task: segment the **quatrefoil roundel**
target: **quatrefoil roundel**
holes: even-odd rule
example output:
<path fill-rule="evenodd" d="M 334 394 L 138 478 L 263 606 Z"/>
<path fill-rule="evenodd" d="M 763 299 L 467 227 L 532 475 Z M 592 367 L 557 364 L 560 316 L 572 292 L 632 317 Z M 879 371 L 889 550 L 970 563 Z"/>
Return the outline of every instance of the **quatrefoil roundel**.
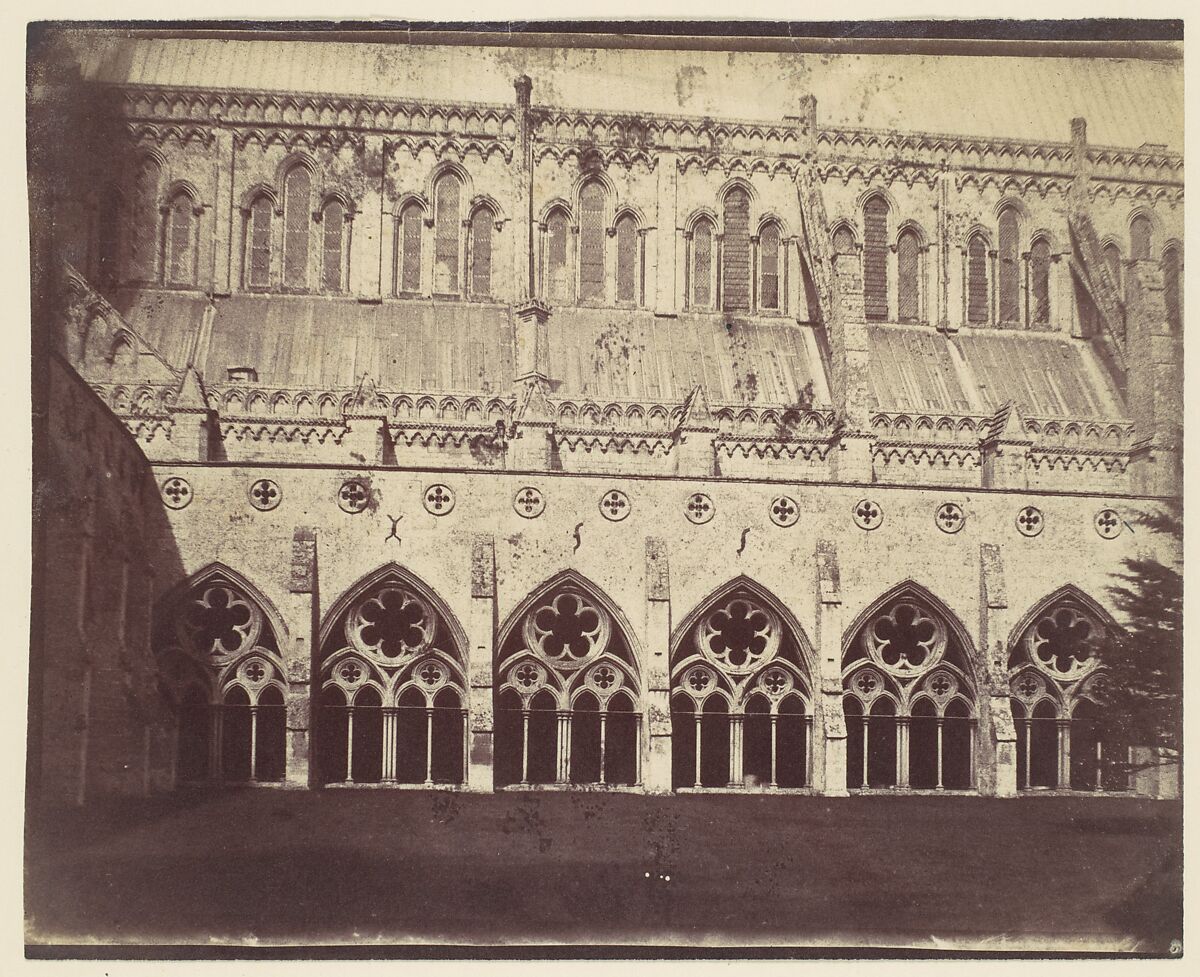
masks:
<path fill-rule="evenodd" d="M 881 676 L 871 669 L 864 669 L 856 674 L 851 684 L 858 696 L 864 700 L 870 701 L 884 690 L 884 682 Z"/>
<path fill-rule="evenodd" d="M 589 673 L 586 680 L 587 684 L 604 696 L 610 695 L 618 689 L 622 682 L 622 675 L 617 669 L 610 665 L 602 663 L 594 667 Z"/>
<path fill-rule="evenodd" d="M 281 503 L 282 495 L 279 485 L 273 480 L 264 478 L 254 481 L 251 485 L 248 492 L 249 500 L 252 507 L 261 511 L 269 511 L 274 509 Z"/>
<path fill-rule="evenodd" d="M 262 629 L 263 619 L 257 608 L 230 587 L 222 584 L 212 584 L 189 597 L 179 617 L 178 632 L 182 643 L 194 657 L 216 664 L 226 663 L 241 653 L 254 648 Z"/>
<path fill-rule="evenodd" d="M 527 661 L 519 664 L 509 672 L 509 683 L 523 693 L 530 693 L 541 687 L 546 679 L 546 673 L 541 667 Z"/>
<path fill-rule="evenodd" d="M 336 673 L 341 682 L 347 685 L 352 686 L 356 685 L 365 679 L 366 673 L 366 668 L 362 663 L 353 659 L 348 659 L 337 668 Z"/>
<path fill-rule="evenodd" d="M 545 500 L 540 490 L 534 487 L 528 486 L 519 490 L 514 497 L 513 506 L 518 515 L 524 518 L 531 519 L 541 515 L 545 508 Z"/>
<path fill-rule="evenodd" d="M 434 660 L 429 660 L 424 662 L 415 669 L 415 674 L 419 681 L 428 688 L 434 688 L 444 684 L 448 677 L 447 669 L 441 663 Z"/>
<path fill-rule="evenodd" d="M 253 685 L 258 685 L 265 682 L 271 671 L 268 665 L 262 659 L 254 658 L 246 662 L 239 670 L 243 678 Z"/>
<path fill-rule="evenodd" d="M 704 524 L 709 522 L 715 514 L 715 507 L 710 496 L 704 493 L 694 493 L 688 497 L 685 507 L 685 514 L 689 521 L 695 524 Z"/>
<path fill-rule="evenodd" d="M 965 517 L 961 506 L 953 502 L 947 502 L 939 506 L 935 517 L 935 521 L 939 529 L 945 533 L 952 534 L 959 532 L 965 524 Z"/>
<path fill-rule="evenodd" d="M 942 658 L 946 643 L 946 632 L 944 626 L 915 603 L 901 601 L 894 605 L 889 612 L 873 619 L 864 630 L 864 640 L 868 654 L 879 665 L 893 674 L 901 676 L 913 675 L 935 664 Z"/>
<path fill-rule="evenodd" d="M 337 498 L 339 507 L 344 511 L 351 514 L 356 514 L 365 510 L 369 501 L 370 493 L 366 483 L 358 479 L 350 479 L 343 482 L 339 489 Z"/>
<path fill-rule="evenodd" d="M 454 508 L 455 498 L 452 490 L 444 484 L 436 483 L 426 488 L 423 499 L 426 510 L 432 514 L 439 516 L 448 514 Z"/>
<path fill-rule="evenodd" d="M 1021 698 L 1027 701 L 1032 701 L 1042 692 L 1042 684 L 1034 675 L 1027 673 L 1014 680 L 1012 684 L 1013 691 Z"/>
<path fill-rule="evenodd" d="M 1105 539 L 1113 539 L 1121 533 L 1123 526 L 1123 521 L 1116 511 L 1110 508 L 1098 510 L 1094 518 L 1095 529 L 1100 536 Z"/>
<path fill-rule="evenodd" d="M 764 672 L 759 682 L 760 686 L 770 695 L 774 697 L 781 696 L 791 689 L 793 682 L 791 675 L 783 669 L 776 667 L 771 667 Z"/>
<path fill-rule="evenodd" d="M 184 478 L 177 476 L 173 476 L 164 480 L 160 487 L 161 494 L 164 504 L 169 508 L 178 510 L 184 508 L 192 501 L 193 493 L 189 482 Z"/>
<path fill-rule="evenodd" d="M 795 500 L 787 496 L 779 496 L 772 500 L 769 510 L 771 521 L 779 526 L 786 528 L 795 525 L 799 519 L 799 508 Z"/>
<path fill-rule="evenodd" d="M 957 688 L 957 684 L 953 676 L 944 671 L 937 671 L 925 683 L 927 689 L 939 700 L 944 700 L 955 692 Z"/>
<path fill-rule="evenodd" d="M 740 596 L 707 613 L 695 630 L 695 640 L 700 653 L 733 675 L 745 675 L 773 657 L 778 649 L 780 638 L 780 625 L 775 615 L 768 610 Z"/>
<path fill-rule="evenodd" d="M 883 510 L 879 504 L 869 499 L 862 499 L 855 505 L 853 513 L 854 520 L 859 527 L 865 530 L 873 530 L 879 527 L 883 521 Z"/>
<path fill-rule="evenodd" d="M 434 639 L 435 618 L 431 609 L 421 600 L 407 591 L 395 586 L 385 588 L 357 604 L 347 617 L 346 628 L 347 639 L 359 652 L 393 663 L 398 660 L 411 658 L 427 649 Z"/>
<path fill-rule="evenodd" d="M 1036 537 L 1043 531 L 1045 521 L 1042 511 L 1033 506 L 1025 506 L 1018 513 L 1016 519 L 1016 525 L 1020 533 L 1027 537 Z"/>
<path fill-rule="evenodd" d="M 599 503 L 600 510 L 606 519 L 613 521 L 621 521 L 629 515 L 630 509 L 630 502 L 626 493 L 617 489 L 613 489 L 603 494 Z"/>
<path fill-rule="evenodd" d="M 693 695 L 700 696 L 704 695 L 715 686 L 715 680 L 713 674 L 709 669 L 702 667 L 694 667 L 687 672 L 683 679 L 683 684 Z"/>
<path fill-rule="evenodd" d="M 608 616 L 604 611 L 588 602 L 582 594 L 574 591 L 565 591 L 558 594 L 551 600 L 538 606 L 526 616 L 523 628 L 526 647 L 561 669 L 576 669 L 605 650 L 608 644 L 610 629 Z"/>
<path fill-rule="evenodd" d="M 1030 659 L 1044 671 L 1058 679 L 1074 679 L 1092 670 L 1096 663 L 1095 648 L 1101 637 L 1101 630 L 1095 621 L 1075 608 L 1067 605 L 1041 617 L 1027 634 L 1026 644 Z"/>

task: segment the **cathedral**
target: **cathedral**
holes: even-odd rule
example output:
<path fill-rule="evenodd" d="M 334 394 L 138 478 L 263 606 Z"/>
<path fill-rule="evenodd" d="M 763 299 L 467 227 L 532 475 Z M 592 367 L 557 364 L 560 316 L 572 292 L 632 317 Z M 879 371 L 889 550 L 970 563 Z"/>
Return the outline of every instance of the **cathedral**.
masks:
<path fill-rule="evenodd" d="M 1070 792 L 1177 796 L 1178 770 L 1130 763 L 1151 750 L 1113 734 L 1100 703 L 1106 645 L 1121 628 L 1107 591 L 1128 556 L 1180 561 L 1180 542 L 1139 522 L 1182 498 L 1183 69 L 1178 51 L 1119 60 L 856 52 L 853 44 L 780 51 L 401 39 L 384 36 L 251 38 L 55 28 L 30 48 L 29 129 L 33 264 L 35 554 L 29 743 L 31 789 L 52 804 L 235 784 L 296 789 L 723 791 L 816 794 L 935 792 L 1019 797 Z"/>

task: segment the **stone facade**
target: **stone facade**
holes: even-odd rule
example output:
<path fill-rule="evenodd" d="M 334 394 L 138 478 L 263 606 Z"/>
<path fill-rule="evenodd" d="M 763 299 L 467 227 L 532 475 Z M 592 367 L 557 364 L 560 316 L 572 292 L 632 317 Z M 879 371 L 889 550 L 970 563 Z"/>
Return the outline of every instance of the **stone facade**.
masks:
<path fill-rule="evenodd" d="M 66 445 L 58 418 L 102 414 L 126 453 L 136 443 L 142 496 L 119 506 L 130 551 L 109 567 L 156 568 L 136 604 L 140 629 L 100 656 L 154 643 L 163 701 L 177 722 L 142 720 L 147 737 L 200 736 L 211 777 L 230 776 L 230 742 L 250 742 L 249 778 L 302 787 L 332 781 L 400 782 L 412 742 L 430 755 L 417 784 L 459 780 L 470 791 L 531 783 L 544 760 L 549 784 L 601 780 L 629 741 L 630 766 L 613 777 L 639 790 L 946 788 L 1009 796 L 1021 787 L 1114 786 L 1070 751 L 1073 710 L 1104 671 L 1091 652 L 1042 654 L 1059 613 L 1097 638 L 1118 625 L 1104 609 L 1106 586 L 1126 555 L 1177 559 L 1177 543 L 1134 527 L 1180 491 L 1182 157 L 1161 147 L 1091 147 L 1083 120 L 1062 119 L 1062 143 L 825 125 L 812 95 L 783 119 L 747 121 L 541 105 L 537 79 L 519 75 L 509 103 L 470 103 L 69 78 L 46 85 L 96 107 L 78 136 L 88 163 L 57 175 L 52 245 L 66 261 L 46 319 L 56 366 L 50 442 Z M 59 797 L 83 796 L 76 747 L 45 747 L 44 784 Z M 64 528 L 45 593 L 72 581 L 83 555 Z M 147 761 L 142 779 L 104 775 L 112 791 L 150 789 L 176 768 Z M 190 624 L 198 610 L 228 614 L 230 641 Z M 71 642 L 47 622 L 46 675 Z M 1042 729 L 1054 729 L 1053 784 L 1040 775 Z M 78 698 L 46 706 L 43 727 L 67 724 Z M 592 709 L 599 718 L 599 777 L 590 776 Z M 390 652 L 382 621 L 411 629 Z M 146 617 L 149 593 L 161 598 L 153 642 Z M 1174 791 L 1145 774 L 1133 786 L 1148 794 Z M 1100 743 L 1099 725 L 1076 726 L 1076 742 Z M 67 363 L 93 388 L 82 397 Z M 92 464 L 60 474 L 74 484 Z"/>

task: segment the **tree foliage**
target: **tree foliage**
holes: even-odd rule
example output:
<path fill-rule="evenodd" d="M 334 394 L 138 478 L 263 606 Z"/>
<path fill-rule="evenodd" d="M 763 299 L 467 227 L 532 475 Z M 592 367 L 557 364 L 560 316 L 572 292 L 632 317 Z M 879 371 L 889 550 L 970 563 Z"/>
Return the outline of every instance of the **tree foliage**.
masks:
<path fill-rule="evenodd" d="M 1101 691 L 1110 721 L 1125 743 L 1157 747 L 1158 756 L 1153 762 L 1179 762 L 1182 750 L 1183 668 L 1183 566 L 1167 564 L 1150 557 L 1127 557 L 1108 590 L 1115 610 L 1126 626 L 1124 633 L 1116 634 L 1102 657 L 1107 675 Z M 1136 520 L 1143 531 L 1169 535 L 1182 544 L 1182 512 L 1177 506 Z"/>

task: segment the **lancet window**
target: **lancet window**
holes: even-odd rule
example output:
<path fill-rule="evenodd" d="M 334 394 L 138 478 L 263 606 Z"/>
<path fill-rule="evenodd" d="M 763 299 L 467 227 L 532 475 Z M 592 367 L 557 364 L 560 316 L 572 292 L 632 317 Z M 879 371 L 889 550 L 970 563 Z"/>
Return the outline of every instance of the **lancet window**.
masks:
<path fill-rule="evenodd" d="M 466 767 L 466 681 L 460 644 L 430 595 L 401 573 L 387 573 L 364 587 L 340 610 L 336 609 L 323 644 L 316 721 L 316 767 L 319 783 L 463 784 Z"/>
<path fill-rule="evenodd" d="M 630 646 L 615 618 L 588 589 L 572 579 L 553 586 L 524 609 L 502 643 L 498 664 L 495 722 L 495 782 L 497 786 L 547 784 L 635 785 L 641 783 L 641 727 L 639 674 Z"/>
<path fill-rule="evenodd" d="M 214 571 L 193 584 L 158 616 L 155 643 L 178 718 L 177 774 L 181 782 L 216 780 L 235 782 L 284 780 L 286 765 L 286 685 L 277 637 L 260 605 L 239 582 L 221 571 Z"/>
<path fill-rule="evenodd" d="M 692 622 L 685 622 L 672 656 L 671 705 L 673 788 L 799 788 L 811 785 L 813 717 L 811 687 L 797 640 L 770 603 L 748 586 L 736 586 L 709 600 Z"/>
<path fill-rule="evenodd" d="M 855 632 L 843 655 L 843 701 L 847 732 L 847 785 L 852 789 L 881 788 L 968 789 L 975 785 L 976 696 L 964 648 L 943 614 L 918 592 L 905 589 L 884 601 Z"/>
<path fill-rule="evenodd" d="M 1109 630 L 1095 611 L 1075 595 L 1065 594 L 1050 600 L 1029 621 L 1009 654 L 1009 683 L 1017 740 L 1017 784 L 1019 789 L 1128 790 L 1129 745 L 1123 741 L 1114 724 L 1107 722 L 1102 702 L 1106 677 L 1100 660 Z"/>

